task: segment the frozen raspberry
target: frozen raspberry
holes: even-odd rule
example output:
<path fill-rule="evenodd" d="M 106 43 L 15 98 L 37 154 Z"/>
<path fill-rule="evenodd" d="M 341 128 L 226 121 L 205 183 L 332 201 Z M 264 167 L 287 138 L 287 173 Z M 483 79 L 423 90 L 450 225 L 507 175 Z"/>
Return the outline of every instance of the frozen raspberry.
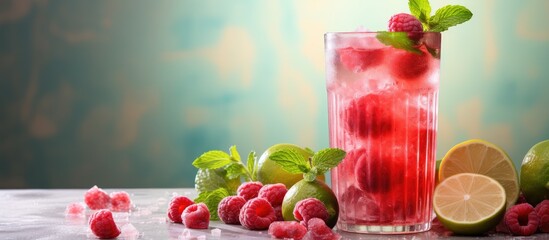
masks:
<path fill-rule="evenodd" d="M 391 109 L 387 107 L 392 103 L 389 97 L 386 97 L 380 94 L 369 94 L 351 101 L 343 113 L 343 117 L 346 121 L 346 126 L 349 132 L 364 138 L 369 137 L 377 137 L 390 131 L 393 127 L 393 123 Z"/>
<path fill-rule="evenodd" d="M 239 196 L 228 196 L 221 200 L 218 206 L 218 215 L 219 217 L 224 223 L 229 224 L 240 224 L 239 217 L 240 211 L 243 206 L 246 202 L 247 201 L 243 198 Z"/>
<path fill-rule="evenodd" d="M 423 27 L 421 22 L 417 18 L 412 15 L 405 13 L 400 13 L 391 17 L 388 23 L 388 30 L 392 32 L 407 32 L 410 39 L 417 41 L 422 37 Z"/>
<path fill-rule="evenodd" d="M 515 205 L 508 209 L 505 215 L 504 219 L 506 224 L 513 235 L 526 236 L 531 235 L 535 233 L 539 225 L 539 218 L 535 210 L 531 205 L 527 203 Z"/>
<path fill-rule="evenodd" d="M 384 57 L 384 53 L 382 49 L 357 49 L 350 47 L 342 48 L 337 50 L 339 57 L 339 61 L 349 70 L 355 72 L 362 72 L 369 68 L 377 66 L 381 63 Z"/>
<path fill-rule="evenodd" d="M 400 51 L 395 54 L 394 58 L 390 67 L 390 73 L 395 77 L 400 80 L 411 82 L 416 82 L 420 80 L 422 76 L 426 74 L 430 67 L 431 59 L 431 55 L 425 51 L 425 47 L 423 45 L 418 49 L 423 50 L 419 53 L 404 51 Z"/>
<path fill-rule="evenodd" d="M 75 202 L 77 203 L 72 203 L 67 206 L 65 212 L 66 215 L 81 215 L 85 213 L 85 205 L 79 202 Z"/>
<path fill-rule="evenodd" d="M 356 163 L 355 172 L 356 183 L 359 188 L 365 192 L 370 193 L 383 193 L 388 191 L 394 187 L 401 185 L 404 180 L 405 170 L 402 166 L 397 166 L 398 161 L 391 161 L 391 154 L 381 151 L 382 152 L 371 149 L 369 153 L 364 149 L 357 149 L 349 152 L 346 157 Z"/>
<path fill-rule="evenodd" d="M 306 235 L 305 235 L 303 239 L 306 240 L 337 240 L 341 238 L 341 236 L 335 233 L 325 224 L 324 220 L 317 218 L 313 218 L 308 221 L 307 226 L 308 224 L 308 231 Z"/>
<path fill-rule="evenodd" d="M 110 211 L 111 210 L 103 209 L 92 214 L 89 220 L 89 224 L 92 232 L 98 237 L 102 239 L 106 239 L 115 238 L 120 235 L 121 232 L 114 221 L 112 214 Z"/>
<path fill-rule="evenodd" d="M 182 223 L 182 219 L 181 216 L 184 210 L 189 206 L 193 204 L 194 204 L 194 202 L 188 198 L 184 196 L 176 196 L 171 199 L 171 200 L 169 204 L 168 211 L 168 218 L 172 221 L 176 223 Z"/>
<path fill-rule="evenodd" d="M 130 197 L 128 193 L 124 191 L 119 191 L 121 192 L 113 192 L 110 194 L 111 204 L 111 210 L 117 212 L 128 212 L 130 209 L 131 205 L 131 201 Z"/>
<path fill-rule="evenodd" d="M 549 200 L 543 200 L 543 201 L 537 204 L 535 208 L 535 210 L 539 218 L 539 231 L 545 233 L 549 233 Z"/>
<path fill-rule="evenodd" d="M 275 212 L 273 208 L 267 200 L 263 198 L 255 198 L 248 201 L 241 209 L 239 217 L 241 225 L 248 229 L 253 230 L 263 230 L 268 228 L 270 224 L 276 220 L 276 216 Z"/>
<path fill-rule="evenodd" d="M 110 198 L 108 194 L 100 188 L 96 187 L 98 186 L 94 186 L 91 188 L 86 192 L 84 196 L 84 200 L 86 204 L 89 208 L 93 210 L 104 209 L 108 209 L 110 206 Z"/>
<path fill-rule="evenodd" d="M 210 219 L 210 213 L 207 207 L 204 203 L 197 203 L 189 206 L 184 210 L 181 216 L 184 224 L 187 228 L 196 229 L 207 229 L 209 225 Z"/>
<path fill-rule="evenodd" d="M 268 234 L 272 236 L 274 238 L 292 239 L 299 240 L 303 238 L 303 237 L 307 232 L 307 228 L 299 223 L 295 221 L 276 221 L 271 224 L 270 225 L 268 229 Z"/>
<path fill-rule="evenodd" d="M 238 187 L 237 191 L 237 195 L 242 197 L 247 200 L 253 199 L 253 198 L 257 197 L 260 190 L 263 186 L 261 182 L 245 182 Z"/>
<path fill-rule="evenodd" d="M 273 208 L 275 212 L 276 217 L 276 221 L 284 221 L 283 215 L 282 212 L 282 206 L 281 205 L 277 206 L 273 207 Z"/>
<path fill-rule="evenodd" d="M 282 202 L 287 191 L 287 189 L 285 185 L 281 183 L 276 183 L 278 184 L 268 184 L 262 187 L 258 193 L 258 197 L 264 198 L 268 200 L 271 204 L 273 207 L 282 205 Z"/>
<path fill-rule="evenodd" d="M 297 202 L 294 208 L 293 213 L 295 219 L 301 221 L 302 219 L 307 227 L 308 220 L 314 218 L 319 218 L 325 221 L 328 219 L 329 215 L 325 206 L 321 201 L 315 198 L 307 198 Z"/>

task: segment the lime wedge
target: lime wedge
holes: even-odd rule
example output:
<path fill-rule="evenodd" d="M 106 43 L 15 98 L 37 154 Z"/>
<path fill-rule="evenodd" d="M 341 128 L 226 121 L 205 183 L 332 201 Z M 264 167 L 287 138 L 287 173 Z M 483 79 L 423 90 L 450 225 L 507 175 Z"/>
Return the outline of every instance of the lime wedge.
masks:
<path fill-rule="evenodd" d="M 484 175 L 492 178 L 499 182 L 505 188 L 507 207 L 508 208 L 514 205 L 519 195 L 519 184 L 517 172 L 513 162 L 504 150 L 497 146 L 489 142 L 478 139 L 473 139 L 458 144 L 448 151 L 442 160 L 439 171 L 439 182 L 449 177 L 461 173 L 475 173 Z"/>
<path fill-rule="evenodd" d="M 470 235 L 477 235 L 482 234 L 494 228 L 502 219 L 505 213 L 506 200 L 505 189 L 495 180 L 487 176 L 473 173 L 462 173 L 451 176 L 440 183 L 435 190 L 433 198 L 433 206 L 439 220 L 445 227 L 457 234 Z"/>

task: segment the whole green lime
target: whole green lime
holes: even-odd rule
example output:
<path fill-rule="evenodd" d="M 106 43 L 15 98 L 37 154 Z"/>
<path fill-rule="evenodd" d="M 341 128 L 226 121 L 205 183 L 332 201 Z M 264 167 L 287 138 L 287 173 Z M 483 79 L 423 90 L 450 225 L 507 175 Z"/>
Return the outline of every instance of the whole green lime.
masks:
<path fill-rule="evenodd" d="M 293 174 L 286 171 L 280 166 L 275 162 L 270 159 L 271 154 L 278 151 L 283 150 L 289 149 L 297 151 L 299 153 L 308 160 L 312 156 L 310 152 L 296 145 L 292 144 L 285 143 L 281 143 L 272 146 L 267 149 L 260 157 L 257 163 L 257 180 L 264 184 L 282 183 L 288 188 L 292 187 L 295 183 L 303 179 L 303 174 Z M 319 175 L 317 178 L 324 181 L 324 175 Z"/>
<path fill-rule="evenodd" d="M 335 195 L 328 185 L 321 181 L 317 180 L 313 180 L 312 182 L 308 182 L 305 180 L 300 180 L 289 189 L 285 195 L 282 205 L 282 212 L 284 220 L 289 221 L 293 221 L 297 220 L 294 218 L 293 211 L 296 204 L 301 200 L 308 198 L 315 198 L 319 200 L 324 203 L 328 212 L 329 216 L 328 221 L 327 219 L 326 223 L 328 227 L 333 228 L 336 224 L 338 219 L 339 211 L 339 207 L 337 199 Z"/>
<path fill-rule="evenodd" d="M 546 199 L 549 199 L 549 140 L 545 140 L 534 145 L 526 154 L 522 162 L 520 176 L 520 187 L 523 194 L 528 203 L 535 205 Z"/>

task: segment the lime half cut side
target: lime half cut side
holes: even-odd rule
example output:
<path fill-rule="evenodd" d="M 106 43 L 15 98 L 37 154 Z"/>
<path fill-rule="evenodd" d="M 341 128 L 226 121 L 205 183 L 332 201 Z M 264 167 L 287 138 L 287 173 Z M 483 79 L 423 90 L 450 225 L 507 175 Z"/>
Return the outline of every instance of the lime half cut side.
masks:
<path fill-rule="evenodd" d="M 506 201 L 505 190 L 501 184 L 495 180 L 487 176 L 473 173 L 461 173 L 450 177 L 441 182 L 435 189 L 433 200 L 433 206 L 439 220 L 444 226 L 455 233 L 466 235 L 477 235 L 482 234 L 494 228 L 502 219 L 505 213 Z"/>
<path fill-rule="evenodd" d="M 451 148 L 442 159 L 439 171 L 439 181 L 443 181 L 447 178 L 460 173 L 475 173 L 484 175 L 493 178 L 502 185 L 506 192 L 506 198 L 507 204 L 506 209 L 514 205 L 519 195 L 519 180 L 517 171 L 513 162 L 506 152 L 501 148 L 494 144 L 484 140 L 478 139 L 472 139 L 458 144 Z"/>

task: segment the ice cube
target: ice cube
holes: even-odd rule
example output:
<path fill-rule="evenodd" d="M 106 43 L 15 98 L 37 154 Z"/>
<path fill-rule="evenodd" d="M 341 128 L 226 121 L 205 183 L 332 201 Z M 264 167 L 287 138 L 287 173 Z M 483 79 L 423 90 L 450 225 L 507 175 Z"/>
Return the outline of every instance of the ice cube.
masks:
<path fill-rule="evenodd" d="M 211 235 L 214 237 L 220 237 L 221 235 L 221 229 L 215 228 L 211 230 Z"/>

